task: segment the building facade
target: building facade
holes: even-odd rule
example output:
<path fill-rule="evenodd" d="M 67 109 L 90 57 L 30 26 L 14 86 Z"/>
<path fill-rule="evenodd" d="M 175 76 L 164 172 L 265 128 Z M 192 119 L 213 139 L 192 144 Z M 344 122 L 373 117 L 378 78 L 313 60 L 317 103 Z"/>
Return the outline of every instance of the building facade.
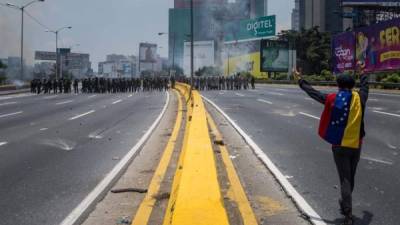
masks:
<path fill-rule="evenodd" d="M 224 25 L 227 21 L 238 20 L 261 17 L 267 15 L 268 9 L 268 0 L 238 0 L 234 1 L 222 0 L 194 0 L 194 41 L 197 42 L 203 41 L 214 42 L 215 54 L 215 64 L 222 67 L 222 54 L 224 46 Z M 190 40 L 188 36 L 190 33 L 190 1 L 184 0 L 175 0 L 174 8 L 169 10 L 169 64 L 182 68 L 184 67 L 184 43 Z"/>
<path fill-rule="evenodd" d="M 321 32 L 329 32 L 333 34 L 341 32 L 343 29 L 343 20 L 341 12 L 341 1 L 335 0 L 295 0 L 295 8 L 294 12 L 298 14 L 299 25 L 293 23 L 297 23 L 296 19 L 293 19 L 294 15 L 292 12 L 292 26 L 293 26 L 299 30 L 303 28 L 305 29 L 309 29 L 313 27 L 318 27 Z M 298 6 L 298 12 L 296 10 L 296 6 Z"/>
<path fill-rule="evenodd" d="M 111 54 L 106 56 L 106 61 L 102 62 L 99 62 L 98 67 L 98 75 L 107 78 L 129 78 L 136 77 L 137 75 L 137 57 L 135 56 L 129 56 L 113 54 Z"/>

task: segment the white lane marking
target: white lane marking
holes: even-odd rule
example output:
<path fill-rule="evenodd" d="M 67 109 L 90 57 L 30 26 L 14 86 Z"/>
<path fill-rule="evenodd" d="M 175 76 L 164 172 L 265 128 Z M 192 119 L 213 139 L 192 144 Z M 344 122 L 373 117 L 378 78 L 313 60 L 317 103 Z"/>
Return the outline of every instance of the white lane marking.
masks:
<path fill-rule="evenodd" d="M 69 101 L 65 101 L 56 103 L 56 105 L 60 105 L 67 104 L 73 102 L 73 100 L 67 100 Z"/>
<path fill-rule="evenodd" d="M 17 94 L 8 96 L 4 96 L 0 97 L 0 100 L 5 100 L 15 98 L 25 97 L 29 96 L 33 96 L 33 94 L 29 94 L 31 93 L 27 94 Z"/>
<path fill-rule="evenodd" d="M 95 112 L 95 110 L 91 110 L 91 111 L 86 112 L 76 116 L 69 118 L 69 120 L 74 120 L 79 118 L 90 114 Z"/>
<path fill-rule="evenodd" d="M 219 92 L 220 96 L 221 95 L 225 94 L 225 92 Z"/>
<path fill-rule="evenodd" d="M 242 97 L 246 96 L 244 95 L 239 93 L 235 93 L 235 95 Z"/>
<path fill-rule="evenodd" d="M 226 113 L 213 102 L 206 97 L 202 96 L 202 97 L 221 113 L 238 132 L 242 136 L 246 142 L 252 149 L 255 154 L 270 171 L 281 185 L 287 194 L 293 199 L 295 203 L 303 213 L 307 215 L 313 225 L 327 225 L 323 220 L 317 213 L 307 202 L 297 191 L 291 184 L 288 180 L 265 153 L 251 138 L 251 137 L 242 130 Z"/>
<path fill-rule="evenodd" d="M 306 113 L 303 112 L 299 112 L 299 114 L 309 117 L 315 119 L 320 120 L 320 118 L 316 116 Z"/>
<path fill-rule="evenodd" d="M 134 95 L 131 94 L 127 96 L 129 97 L 128 98 L 132 97 Z"/>
<path fill-rule="evenodd" d="M 169 92 L 166 92 L 167 99 L 163 108 L 161 112 L 154 122 L 147 130 L 145 133 L 126 155 L 121 159 L 99 184 L 95 187 L 75 209 L 59 224 L 62 225 L 73 225 L 77 224 L 81 220 L 90 213 L 91 210 L 100 199 L 111 187 L 117 178 L 120 177 L 130 163 L 137 154 L 144 144 L 148 139 L 161 120 L 166 111 L 168 105 L 170 100 Z"/>
<path fill-rule="evenodd" d="M 377 99 L 373 98 L 369 98 L 368 101 L 380 101 Z"/>
<path fill-rule="evenodd" d="M 23 113 L 23 111 L 21 111 L 17 112 L 11 113 L 0 115 L 0 118 L 6 117 L 19 114 Z"/>
<path fill-rule="evenodd" d="M 43 99 L 52 99 L 58 97 L 58 95 L 53 95 L 55 96 L 51 96 L 43 97 Z"/>
<path fill-rule="evenodd" d="M 92 95 L 87 98 L 92 98 L 98 96 L 96 95 Z"/>
<path fill-rule="evenodd" d="M 306 100 L 310 100 L 313 101 L 313 99 L 308 97 L 303 98 Z"/>
<path fill-rule="evenodd" d="M 49 128 L 41 128 L 40 131 L 44 131 L 48 129 Z"/>
<path fill-rule="evenodd" d="M 373 112 L 386 115 L 397 117 L 400 117 L 400 114 L 395 114 L 381 111 L 375 110 L 373 110 Z"/>
<path fill-rule="evenodd" d="M 391 94 L 377 93 L 370 93 L 370 95 L 376 95 L 383 96 L 387 96 L 400 97 L 400 95 L 398 94 Z"/>
<path fill-rule="evenodd" d="M 272 95 L 283 96 L 284 94 L 276 92 L 265 92 Z"/>
<path fill-rule="evenodd" d="M 9 143 L 7 142 L 0 142 L 0 146 L 4 146 L 5 145 Z"/>
<path fill-rule="evenodd" d="M 360 157 L 365 160 L 371 161 L 384 164 L 389 165 L 393 165 L 393 162 L 391 162 L 379 159 L 369 157 L 365 156 Z"/>
<path fill-rule="evenodd" d="M 17 102 L 6 102 L 4 103 L 0 103 L 0 106 L 11 105 L 13 104 L 17 104 Z"/>
<path fill-rule="evenodd" d="M 257 99 L 257 101 L 269 104 L 274 104 L 270 101 L 269 101 L 262 99 Z"/>
<path fill-rule="evenodd" d="M 112 102 L 112 104 L 116 104 L 122 102 L 121 98 L 120 100 L 119 100 Z"/>

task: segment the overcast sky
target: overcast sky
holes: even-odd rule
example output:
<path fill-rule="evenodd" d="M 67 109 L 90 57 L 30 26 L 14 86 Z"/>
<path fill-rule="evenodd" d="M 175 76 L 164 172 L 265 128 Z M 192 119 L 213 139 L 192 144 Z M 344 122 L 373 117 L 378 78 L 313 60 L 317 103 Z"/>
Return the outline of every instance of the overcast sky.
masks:
<path fill-rule="evenodd" d="M 161 56 L 167 56 L 168 48 L 167 36 L 158 36 L 157 32 L 168 32 L 168 8 L 173 8 L 173 0 L 45 0 L 45 3 L 36 3 L 27 8 L 28 13 L 35 17 L 46 26 L 52 29 L 56 29 L 65 26 L 73 26 L 72 30 L 64 30 L 59 36 L 59 47 L 69 47 L 77 44 L 81 45 L 72 50 L 91 54 L 92 68 L 97 72 L 97 62 L 105 60 L 106 55 L 112 53 L 130 55 L 138 53 L 138 43 L 146 41 L 156 43 L 163 48 L 158 50 Z M 19 56 L 20 20 L 21 15 L 19 11 L 0 5 L 0 58 L 11 56 Z M 38 50 L 55 51 L 55 35 L 51 33 L 46 33 L 44 28 L 26 15 L 25 20 L 25 49 L 26 59 L 29 63 L 33 63 L 33 51 Z M 269 0 L 269 14 L 276 14 L 278 30 L 290 28 L 290 13 L 295 0 Z M 8 2 L 18 5 L 25 4 L 31 0 L 0 0 L 0 4 Z"/>

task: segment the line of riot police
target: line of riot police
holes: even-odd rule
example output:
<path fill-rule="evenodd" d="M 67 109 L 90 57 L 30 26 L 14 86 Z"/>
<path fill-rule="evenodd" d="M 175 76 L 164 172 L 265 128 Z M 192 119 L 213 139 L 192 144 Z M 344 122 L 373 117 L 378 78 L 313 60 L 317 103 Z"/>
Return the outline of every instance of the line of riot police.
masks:
<path fill-rule="evenodd" d="M 249 78 L 238 74 L 237 75 L 228 77 L 222 76 L 195 77 L 193 81 L 194 87 L 198 90 L 202 91 L 209 90 L 239 90 L 243 89 L 245 90 L 250 88 L 255 89 L 255 80 L 253 76 Z M 180 77 L 177 81 L 190 84 L 190 78 L 184 77 L 185 78 Z"/>
<path fill-rule="evenodd" d="M 70 88 L 72 87 L 75 94 L 82 93 L 123 93 L 145 91 L 167 91 L 169 87 L 170 80 L 168 78 L 158 77 L 136 78 L 103 78 L 96 77 L 92 78 L 86 78 L 81 80 L 75 79 L 73 81 L 70 79 L 61 79 L 57 80 L 43 79 L 35 79 L 31 81 L 31 92 L 34 93 L 40 94 L 42 93 L 47 94 L 54 93 L 52 94 L 63 93 L 71 93 L 72 89 Z M 171 80 L 171 84 L 176 82 Z"/>

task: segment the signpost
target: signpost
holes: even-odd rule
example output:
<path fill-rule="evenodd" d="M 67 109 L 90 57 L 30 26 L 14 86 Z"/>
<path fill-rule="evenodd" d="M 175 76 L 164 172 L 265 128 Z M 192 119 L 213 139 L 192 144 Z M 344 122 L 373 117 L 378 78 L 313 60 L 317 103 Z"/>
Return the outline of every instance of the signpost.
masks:
<path fill-rule="evenodd" d="M 240 40 L 253 39 L 260 39 L 264 37 L 276 36 L 276 15 L 271 16 L 267 16 L 254 19 L 250 19 L 237 21 L 226 22 L 224 29 L 224 36 L 225 42 L 236 41 Z"/>

